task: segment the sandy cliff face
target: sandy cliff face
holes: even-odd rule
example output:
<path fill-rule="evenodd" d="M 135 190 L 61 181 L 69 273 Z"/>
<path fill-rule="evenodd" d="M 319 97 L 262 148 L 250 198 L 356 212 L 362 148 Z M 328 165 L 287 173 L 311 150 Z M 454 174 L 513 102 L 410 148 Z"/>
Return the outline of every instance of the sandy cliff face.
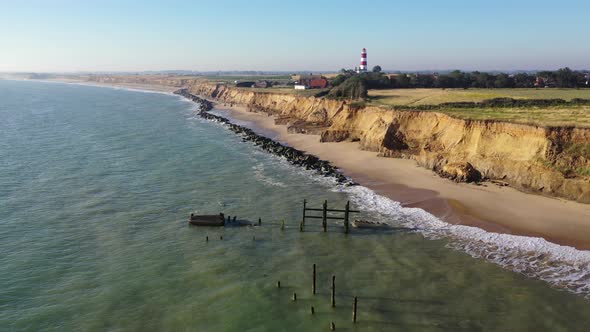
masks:
<path fill-rule="evenodd" d="M 456 119 L 442 113 L 413 111 L 395 111 L 374 107 L 355 108 L 345 102 L 311 97 L 305 98 L 292 95 L 255 92 L 247 89 L 238 89 L 210 83 L 191 84 L 190 92 L 210 97 L 227 104 L 244 104 L 253 112 L 265 112 L 278 116 L 278 121 L 290 125 L 292 130 L 319 133 L 322 141 L 339 141 L 348 140 L 359 141 L 362 149 L 379 152 L 383 156 L 415 159 L 420 165 L 439 172 L 452 166 L 470 164 L 485 178 L 502 181 L 522 190 L 557 196 L 590 204 L 590 180 L 574 171 L 590 167 L 590 162 L 579 150 L 590 146 L 590 130 L 571 128 L 546 128 L 517 124 L 489 121 L 473 121 Z"/>

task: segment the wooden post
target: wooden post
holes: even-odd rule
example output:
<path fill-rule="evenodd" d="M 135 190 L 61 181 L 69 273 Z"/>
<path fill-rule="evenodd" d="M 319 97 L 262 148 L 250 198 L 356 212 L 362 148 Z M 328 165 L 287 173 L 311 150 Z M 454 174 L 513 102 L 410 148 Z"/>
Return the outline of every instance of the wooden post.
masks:
<path fill-rule="evenodd" d="M 306 213 L 306 199 L 304 199 L 303 204 L 303 215 L 301 225 L 301 231 L 303 231 L 304 225 L 305 227 Z"/>
<path fill-rule="evenodd" d="M 206 242 L 208 242 L 209 238 L 208 240 L 208 236 L 206 236 Z"/>
<path fill-rule="evenodd" d="M 331 296 L 331 306 L 334 307 L 335 307 L 335 275 L 333 275 L 332 278 Z"/>
<path fill-rule="evenodd" d="M 313 264 L 312 282 L 312 294 L 315 295 L 316 293 L 316 264 Z"/>
<path fill-rule="evenodd" d="M 281 225 L 281 230 L 284 230 L 285 228 L 285 222 L 283 219 Z"/>
<path fill-rule="evenodd" d="M 353 323 L 356 323 L 357 317 L 357 298 L 355 295 L 353 305 L 352 319 Z"/>
<path fill-rule="evenodd" d="M 259 217 L 258 221 L 258 225 L 261 226 L 261 218 Z"/>
<path fill-rule="evenodd" d="M 330 330 L 333 331 L 335 331 L 336 327 L 335 328 L 335 323 L 333 322 L 331 322 L 330 326 Z"/>
<path fill-rule="evenodd" d="M 281 288 L 281 285 L 280 281 L 277 281 L 277 288 Z"/>
<path fill-rule="evenodd" d="M 349 232 L 349 219 L 350 203 L 348 200 L 345 207 L 344 218 L 345 234 L 348 234 Z"/>
<path fill-rule="evenodd" d="M 233 222 L 235 223 L 237 218 L 235 215 L 233 218 Z"/>
<path fill-rule="evenodd" d="M 221 234 L 220 236 L 220 240 L 223 240 L 223 236 Z"/>
<path fill-rule="evenodd" d="M 293 295 L 292 300 L 295 301 L 297 300 L 297 296 L 296 293 L 293 293 Z"/>
<path fill-rule="evenodd" d="M 325 233 L 327 230 L 327 200 L 325 200 L 323 206 L 322 222 L 323 230 Z"/>
<path fill-rule="evenodd" d="M 311 306 L 310 309 L 311 314 L 314 315 L 315 314 L 315 310 L 314 306 Z"/>

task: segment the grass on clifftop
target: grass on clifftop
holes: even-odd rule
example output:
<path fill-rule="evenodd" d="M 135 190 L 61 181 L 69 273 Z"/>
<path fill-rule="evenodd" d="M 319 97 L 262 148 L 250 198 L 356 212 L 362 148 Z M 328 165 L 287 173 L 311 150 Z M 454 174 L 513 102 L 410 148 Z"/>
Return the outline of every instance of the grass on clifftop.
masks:
<path fill-rule="evenodd" d="M 420 105 L 436 105 L 449 102 L 480 102 L 487 99 L 502 98 L 527 99 L 559 99 L 570 100 L 575 98 L 590 99 L 590 89 L 554 89 L 549 89 L 398 89 L 376 90 L 369 90 L 369 102 L 375 105 L 386 105 L 390 106 L 403 105 L 407 106 Z"/>
<path fill-rule="evenodd" d="M 237 88 L 239 89 L 243 89 L 246 91 L 251 91 L 261 93 L 267 93 L 286 94 L 299 96 L 304 97 L 312 97 L 324 92 L 326 92 L 330 89 L 314 89 L 300 90 L 296 90 L 292 87 L 272 87 L 270 88 Z"/>
<path fill-rule="evenodd" d="M 208 76 L 200 76 L 203 78 L 213 82 L 233 83 L 236 81 L 251 81 L 255 82 L 261 80 L 277 81 L 282 82 L 282 81 L 286 82 L 291 79 L 291 75 L 263 75 L 241 76 L 236 75 L 234 76 L 210 75 Z"/>
<path fill-rule="evenodd" d="M 590 127 L 590 106 L 578 106 L 568 108 L 552 107 L 540 108 L 538 107 L 524 108 L 445 108 L 435 111 L 447 114 L 457 118 L 476 120 L 490 120 L 528 124 L 546 127 L 568 126 L 583 127 Z"/>
<path fill-rule="evenodd" d="M 437 105 L 450 102 L 480 102 L 484 100 L 497 98 L 532 99 L 563 99 L 567 101 L 575 98 L 590 99 L 590 89 L 390 89 L 386 90 L 370 90 L 368 104 L 393 107 L 400 106 Z M 492 120 L 536 125 L 545 127 L 560 126 L 590 127 L 590 106 L 553 106 L 549 107 L 530 107 L 464 108 L 443 107 L 434 111 L 448 114 L 456 118 L 476 120 Z"/>

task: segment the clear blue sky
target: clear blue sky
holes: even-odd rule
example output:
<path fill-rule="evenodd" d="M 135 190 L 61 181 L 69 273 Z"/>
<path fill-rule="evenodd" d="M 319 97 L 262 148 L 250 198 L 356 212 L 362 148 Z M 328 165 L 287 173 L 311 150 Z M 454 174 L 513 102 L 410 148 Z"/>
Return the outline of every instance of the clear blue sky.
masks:
<path fill-rule="evenodd" d="M 105 0 L 99 1 L 65 0 L 27 1 L 0 0 L 0 71 L 127 71 L 176 69 L 197 70 L 338 70 L 343 67 L 352 68 L 358 64 L 361 48 L 367 47 L 369 55 L 369 68 L 377 64 L 391 70 L 460 69 L 469 70 L 554 69 L 565 66 L 579 69 L 590 68 L 590 0 L 576 0 L 330 0 L 267 1 L 263 0 L 169 1 L 146 1 Z"/>

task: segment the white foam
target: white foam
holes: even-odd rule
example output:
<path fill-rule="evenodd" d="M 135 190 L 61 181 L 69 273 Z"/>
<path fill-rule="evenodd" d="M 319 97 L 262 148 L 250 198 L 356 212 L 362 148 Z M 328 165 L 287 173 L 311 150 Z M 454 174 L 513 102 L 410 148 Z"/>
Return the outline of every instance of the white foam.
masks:
<path fill-rule="evenodd" d="M 559 245 L 540 238 L 488 232 L 480 228 L 462 225 L 452 225 L 441 220 L 421 209 L 403 207 L 400 203 L 379 195 L 368 188 L 360 186 L 353 187 L 340 187 L 336 189 L 348 193 L 356 204 L 364 209 L 375 211 L 393 217 L 389 223 L 410 228 L 430 239 L 448 238 L 450 248 L 466 252 L 473 257 L 487 260 L 506 268 L 533 278 L 544 280 L 553 286 L 579 294 L 590 297 L 590 251 L 579 250 L 572 247 Z"/>
<path fill-rule="evenodd" d="M 259 181 L 266 184 L 271 186 L 282 187 L 287 187 L 287 185 L 282 182 L 271 177 L 267 175 L 265 175 L 264 170 L 264 163 L 260 163 L 252 167 L 253 171 L 254 169 L 255 178 Z"/>

